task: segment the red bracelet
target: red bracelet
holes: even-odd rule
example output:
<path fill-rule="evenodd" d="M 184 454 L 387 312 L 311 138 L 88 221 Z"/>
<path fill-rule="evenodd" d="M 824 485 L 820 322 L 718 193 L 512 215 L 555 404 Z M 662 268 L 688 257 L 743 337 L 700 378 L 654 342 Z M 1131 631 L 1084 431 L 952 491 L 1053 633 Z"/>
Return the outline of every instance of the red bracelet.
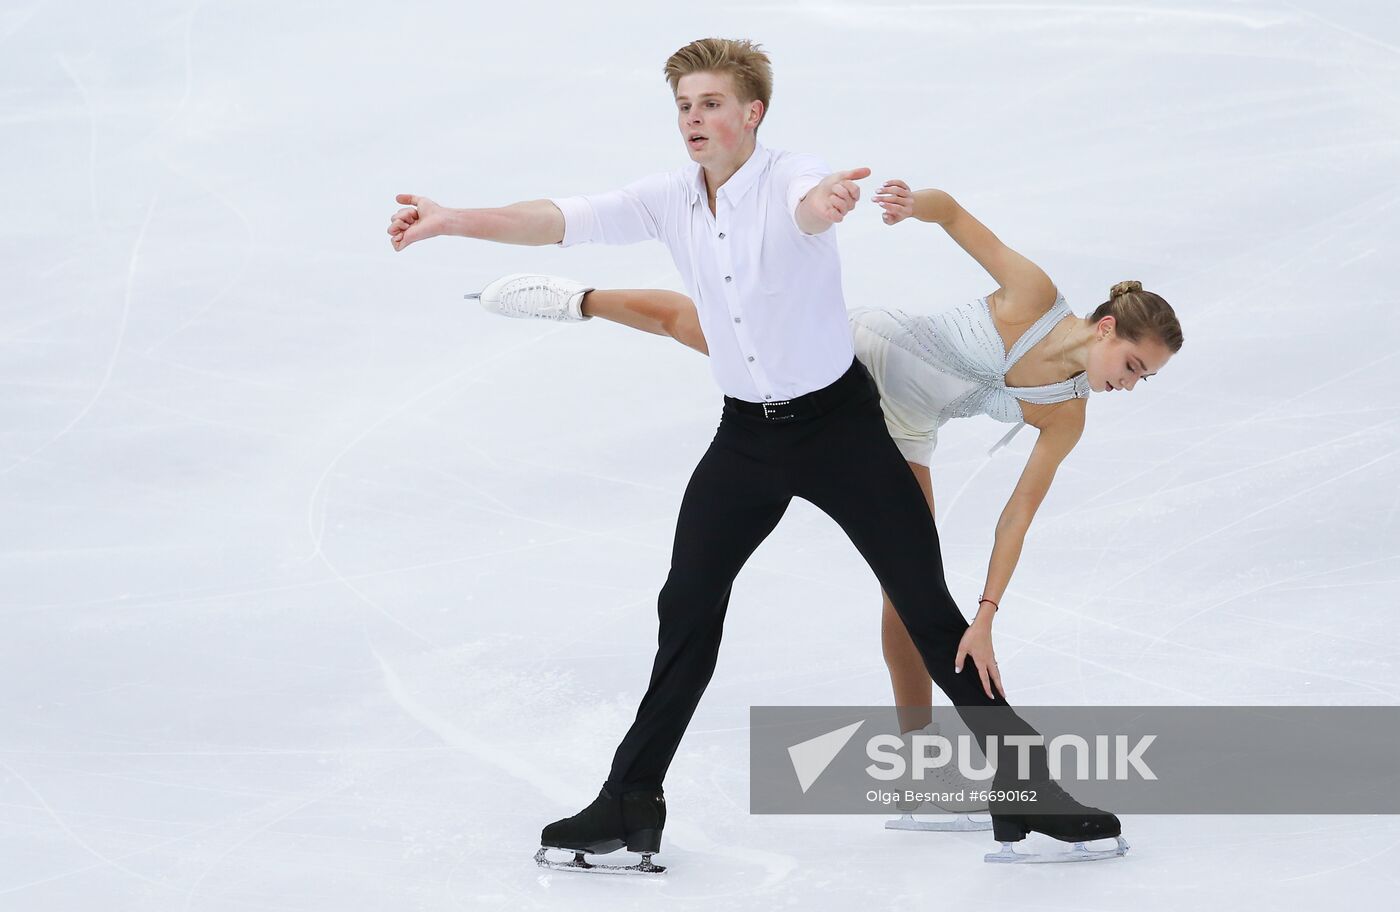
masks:
<path fill-rule="evenodd" d="M 979 597 L 979 605 L 984 602 L 992 604 L 994 607 L 994 612 L 999 611 L 999 607 L 998 603 L 990 599 L 983 597 Z"/>

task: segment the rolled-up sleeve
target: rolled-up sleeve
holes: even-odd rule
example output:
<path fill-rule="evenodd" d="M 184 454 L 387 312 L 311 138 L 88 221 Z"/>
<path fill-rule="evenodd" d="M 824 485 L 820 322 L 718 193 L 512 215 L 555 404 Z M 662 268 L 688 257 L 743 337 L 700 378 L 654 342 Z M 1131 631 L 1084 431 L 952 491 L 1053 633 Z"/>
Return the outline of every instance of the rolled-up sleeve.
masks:
<path fill-rule="evenodd" d="M 809 191 L 831 173 L 831 169 L 819 157 L 809 154 L 786 154 L 779 162 L 779 174 L 787 185 L 786 210 L 796 226 L 796 208 Z"/>
<path fill-rule="evenodd" d="M 659 238 L 670 175 L 660 174 L 641 179 L 619 190 L 597 194 L 551 199 L 563 214 L 565 225 L 561 246 L 566 247 L 584 243 L 629 244 Z"/>

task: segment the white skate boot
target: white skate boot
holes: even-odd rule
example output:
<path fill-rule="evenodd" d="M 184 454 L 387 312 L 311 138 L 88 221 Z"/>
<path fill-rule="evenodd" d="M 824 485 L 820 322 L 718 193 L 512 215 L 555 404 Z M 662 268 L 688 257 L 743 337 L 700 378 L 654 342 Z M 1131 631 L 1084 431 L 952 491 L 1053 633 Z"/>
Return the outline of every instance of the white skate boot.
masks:
<path fill-rule="evenodd" d="M 581 309 L 584 295 L 594 289 L 570 279 L 542 274 L 512 274 L 493 280 L 481 292 L 465 294 L 465 299 L 477 299 L 488 312 L 515 318 L 530 318 L 569 322 L 583 321 L 592 318 L 583 315 Z"/>
<path fill-rule="evenodd" d="M 969 796 L 969 792 L 984 787 L 967 778 L 955 767 L 943 766 L 933 769 L 925 779 L 929 799 L 912 802 L 897 802 L 902 817 L 886 821 L 884 828 L 894 830 L 949 832 L 984 831 L 992 828 L 991 819 L 981 816 L 989 810 L 986 802 Z M 931 723 L 923 729 L 908 733 L 907 737 L 912 743 L 916 736 L 939 735 L 938 723 Z"/>

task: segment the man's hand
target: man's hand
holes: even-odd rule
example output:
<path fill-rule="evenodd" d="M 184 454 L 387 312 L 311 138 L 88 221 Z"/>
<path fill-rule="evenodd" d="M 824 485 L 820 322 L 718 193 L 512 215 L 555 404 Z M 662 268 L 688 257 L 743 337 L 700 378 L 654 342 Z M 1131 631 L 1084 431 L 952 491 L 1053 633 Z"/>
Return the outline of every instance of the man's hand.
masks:
<path fill-rule="evenodd" d="M 870 176 L 871 170 L 863 167 L 850 170 L 833 172 L 826 177 L 809 191 L 798 208 L 798 225 L 807 234 L 817 234 L 823 232 L 833 224 L 841 222 L 854 207 L 860 197 L 860 189 L 855 182 Z"/>
<path fill-rule="evenodd" d="M 447 233 L 446 216 L 447 210 L 426 197 L 409 194 L 397 194 L 396 202 L 407 205 L 393 215 L 388 231 L 394 250 L 399 251 L 415 242 Z"/>

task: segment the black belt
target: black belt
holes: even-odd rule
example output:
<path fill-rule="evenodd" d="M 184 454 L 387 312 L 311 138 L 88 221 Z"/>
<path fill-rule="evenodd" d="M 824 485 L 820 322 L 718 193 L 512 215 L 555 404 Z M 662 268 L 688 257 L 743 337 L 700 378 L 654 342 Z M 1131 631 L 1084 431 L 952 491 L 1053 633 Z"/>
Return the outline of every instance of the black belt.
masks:
<path fill-rule="evenodd" d="M 753 402 L 725 396 L 725 410 L 749 417 L 753 417 L 775 422 L 817 417 L 830 411 L 860 396 L 875 392 L 873 381 L 859 360 L 853 360 L 851 367 L 839 378 L 828 386 L 789 400 Z"/>

